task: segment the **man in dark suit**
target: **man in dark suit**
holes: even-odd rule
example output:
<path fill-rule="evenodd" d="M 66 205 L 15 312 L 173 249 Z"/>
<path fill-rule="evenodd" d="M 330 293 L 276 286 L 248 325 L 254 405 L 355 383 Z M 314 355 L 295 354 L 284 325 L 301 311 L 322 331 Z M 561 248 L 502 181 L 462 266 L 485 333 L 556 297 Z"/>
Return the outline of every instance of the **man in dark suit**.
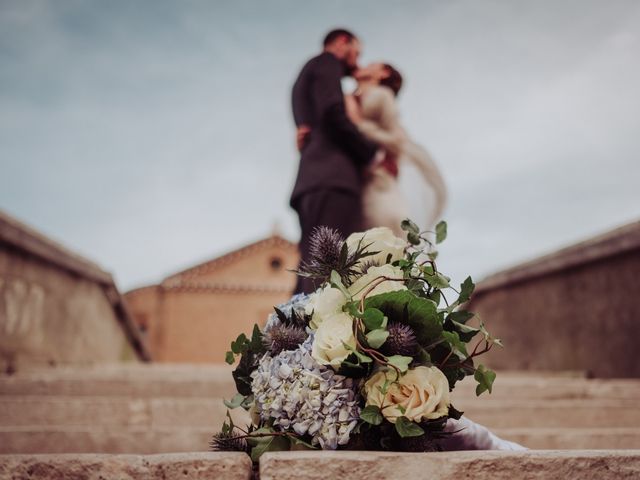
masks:
<path fill-rule="evenodd" d="M 299 246 L 302 261 L 308 260 L 310 236 L 315 226 L 324 225 L 336 229 L 345 237 L 361 228 L 361 195 L 364 167 L 372 161 L 378 147 L 365 138 L 347 116 L 341 86 L 341 79 L 355 70 L 360 50 L 360 41 L 348 30 L 333 30 L 324 38 L 324 51 L 306 63 L 293 86 L 292 95 L 293 116 L 298 130 L 301 158 L 297 177 L 290 202 L 298 214 L 301 228 L 301 238 Z M 316 287 L 309 279 L 298 277 L 296 293 L 313 291 Z"/>

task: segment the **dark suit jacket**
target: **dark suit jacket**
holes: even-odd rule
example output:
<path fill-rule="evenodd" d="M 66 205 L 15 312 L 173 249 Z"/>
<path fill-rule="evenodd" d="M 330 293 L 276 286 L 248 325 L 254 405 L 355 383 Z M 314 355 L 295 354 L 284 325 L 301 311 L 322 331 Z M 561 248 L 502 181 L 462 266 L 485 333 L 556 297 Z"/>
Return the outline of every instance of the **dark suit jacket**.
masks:
<path fill-rule="evenodd" d="M 298 173 L 291 199 L 291 205 L 295 208 L 300 196 L 310 191 L 329 188 L 341 189 L 351 191 L 359 195 L 362 188 L 362 170 L 373 158 L 377 149 L 376 145 L 365 138 L 348 118 L 346 114 L 340 79 L 346 74 L 343 64 L 331 53 L 325 52 L 313 58 L 303 67 L 293 87 L 292 94 L 292 103 L 294 119 L 297 126 L 304 124 L 311 128 L 311 133 L 305 146 L 302 151 Z"/>

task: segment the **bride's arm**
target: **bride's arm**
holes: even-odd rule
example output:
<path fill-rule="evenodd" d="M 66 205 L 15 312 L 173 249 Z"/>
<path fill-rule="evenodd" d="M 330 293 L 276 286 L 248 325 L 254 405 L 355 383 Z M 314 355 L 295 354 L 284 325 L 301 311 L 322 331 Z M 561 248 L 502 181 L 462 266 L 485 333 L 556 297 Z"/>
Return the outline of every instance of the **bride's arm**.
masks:
<path fill-rule="evenodd" d="M 374 89 L 368 93 L 365 100 L 369 105 L 367 106 L 378 113 L 376 120 L 368 119 L 362 119 L 357 122 L 358 129 L 368 138 L 381 146 L 391 154 L 397 155 L 401 152 L 403 144 L 407 138 L 405 133 L 400 124 L 395 98 L 391 90 L 385 87 L 380 87 Z"/>

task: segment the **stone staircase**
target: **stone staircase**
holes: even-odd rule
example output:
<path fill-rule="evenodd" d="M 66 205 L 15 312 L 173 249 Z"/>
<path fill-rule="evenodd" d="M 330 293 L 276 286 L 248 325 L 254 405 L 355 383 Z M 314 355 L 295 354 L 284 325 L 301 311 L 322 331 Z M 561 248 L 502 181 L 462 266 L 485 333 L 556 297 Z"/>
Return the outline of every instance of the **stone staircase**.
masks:
<path fill-rule="evenodd" d="M 59 368 L 0 377 L 0 455 L 0 478 L 152 478 L 159 471 L 179 471 L 182 478 L 202 478 L 191 472 L 196 464 L 202 473 L 226 464 L 225 475 L 215 474 L 208 478 L 246 478 L 246 459 L 206 453 L 211 434 L 219 428 L 227 411 L 221 400 L 235 394 L 229 367 L 222 366 L 158 365 L 138 364 L 84 368 Z M 519 455 L 533 466 L 548 458 L 551 464 L 561 458 L 584 466 L 594 463 L 601 467 L 584 470 L 595 472 L 622 456 L 626 465 L 637 465 L 631 471 L 640 477 L 640 451 L 624 451 L 640 447 L 640 380 L 600 380 L 586 379 L 578 375 L 505 372 L 499 374 L 493 394 L 475 398 L 473 382 L 462 382 L 453 394 L 454 404 L 473 420 L 489 427 L 499 435 L 536 450 L 560 450 L 564 452 L 529 452 Z M 265 457 L 262 478 L 280 478 L 282 473 L 272 474 L 288 462 L 304 462 L 297 453 Z M 503 462 L 500 451 L 489 457 L 485 453 L 465 453 L 467 461 L 474 465 L 479 461 Z M 41 477 L 13 474 L 19 471 L 35 471 L 50 472 Z M 82 476 L 88 465 L 95 465 L 96 476 Z M 236 421 L 246 420 L 245 412 L 233 411 Z M 365 464 L 375 457 L 356 451 Z M 130 454 L 126 455 L 45 455 L 41 454 Z M 183 454 L 140 456 L 170 452 L 192 452 Z M 423 454 L 437 463 L 441 457 Z M 314 465 L 326 457 L 311 457 Z M 104 468 L 120 472 L 106 475 Z M 619 477 L 583 477 L 588 478 L 625 478 Z"/>

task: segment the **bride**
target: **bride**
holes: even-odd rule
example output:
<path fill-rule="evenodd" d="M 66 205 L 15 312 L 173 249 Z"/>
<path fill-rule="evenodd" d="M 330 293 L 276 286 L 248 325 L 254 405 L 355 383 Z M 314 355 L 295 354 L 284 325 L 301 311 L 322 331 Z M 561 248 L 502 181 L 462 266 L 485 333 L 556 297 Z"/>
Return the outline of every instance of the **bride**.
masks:
<path fill-rule="evenodd" d="M 446 186 L 438 168 L 428 152 L 410 139 L 400 122 L 395 98 L 402 85 L 402 78 L 399 72 L 389 64 L 373 63 L 353 73 L 358 85 L 354 94 L 345 96 L 345 104 L 348 115 L 364 135 L 382 147 L 385 152 L 384 158 L 376 161 L 369 167 L 362 200 L 363 204 L 364 228 L 387 226 L 399 236 L 405 236 L 399 225 L 403 219 L 410 218 L 429 229 L 439 220 L 446 204 Z"/>

